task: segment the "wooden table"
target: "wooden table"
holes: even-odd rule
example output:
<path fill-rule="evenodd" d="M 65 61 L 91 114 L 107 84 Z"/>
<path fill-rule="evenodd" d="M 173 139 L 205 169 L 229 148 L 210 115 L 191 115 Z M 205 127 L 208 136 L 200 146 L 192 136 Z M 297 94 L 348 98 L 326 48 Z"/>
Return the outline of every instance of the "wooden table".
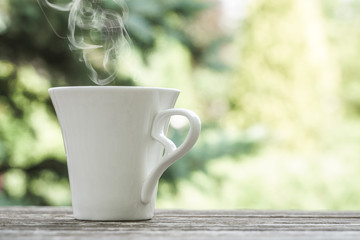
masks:
<path fill-rule="evenodd" d="M 317 212 L 297 211 L 252 211 L 246 210 L 224 211 L 201 211 L 179 210 L 157 210 L 155 216 L 152 220 L 135 222 L 102 222 L 80 221 L 73 219 L 71 207 L 0 207 L 0 239 L 24 239 L 28 240 L 35 239 L 85 239 L 89 240 L 96 239 L 194 239 L 252 239 L 256 240 L 267 239 L 308 239 L 312 240 L 319 239 L 360 239 L 360 212 L 329 212 L 321 211 Z"/>

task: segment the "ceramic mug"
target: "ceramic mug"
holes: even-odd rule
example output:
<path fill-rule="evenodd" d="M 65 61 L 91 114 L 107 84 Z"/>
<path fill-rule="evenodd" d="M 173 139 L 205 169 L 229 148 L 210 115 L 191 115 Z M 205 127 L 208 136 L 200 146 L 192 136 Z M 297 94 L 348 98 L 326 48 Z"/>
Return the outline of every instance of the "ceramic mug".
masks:
<path fill-rule="evenodd" d="M 197 115 L 190 110 L 173 108 L 180 91 L 175 89 L 138 87 L 93 86 L 95 87 L 66 87 L 50 88 L 49 93 L 57 115 L 63 137 L 67 159 L 74 217 L 83 220 L 145 220 L 153 217 L 158 181 L 165 170 L 172 164 L 190 150 L 199 137 L 201 124 Z M 172 115 L 182 115 L 188 119 L 190 127 L 188 134 L 183 143 L 178 148 L 165 134 Z"/>

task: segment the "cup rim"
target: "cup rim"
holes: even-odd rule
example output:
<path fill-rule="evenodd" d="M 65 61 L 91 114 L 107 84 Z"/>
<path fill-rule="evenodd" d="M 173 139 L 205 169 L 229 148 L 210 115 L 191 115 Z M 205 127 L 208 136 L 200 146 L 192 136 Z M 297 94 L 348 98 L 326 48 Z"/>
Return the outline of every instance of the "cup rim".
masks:
<path fill-rule="evenodd" d="M 78 89 L 115 89 L 134 90 L 163 90 L 179 92 L 181 91 L 179 89 L 162 87 L 157 87 L 139 86 L 61 86 L 59 87 L 52 87 L 48 89 L 49 93 L 51 91 L 63 89 L 63 90 Z"/>

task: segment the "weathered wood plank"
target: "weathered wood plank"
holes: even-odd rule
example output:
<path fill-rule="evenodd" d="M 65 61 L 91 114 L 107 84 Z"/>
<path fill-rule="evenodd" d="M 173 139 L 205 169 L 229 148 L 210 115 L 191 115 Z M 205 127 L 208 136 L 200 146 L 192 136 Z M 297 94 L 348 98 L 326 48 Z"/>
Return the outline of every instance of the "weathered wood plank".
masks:
<path fill-rule="evenodd" d="M 250 211 L 246 210 L 224 211 L 201 211 L 179 210 L 157 210 L 156 215 L 152 220 L 135 222 L 102 222 L 78 221 L 73 218 L 71 208 L 67 207 L 0 207 L 0 239 L 110 239 L 118 239 L 122 237 L 129 239 L 247 239 L 308 239 L 312 238 L 321 239 L 360 239 L 360 212 L 337 212 L 281 211 Z"/>

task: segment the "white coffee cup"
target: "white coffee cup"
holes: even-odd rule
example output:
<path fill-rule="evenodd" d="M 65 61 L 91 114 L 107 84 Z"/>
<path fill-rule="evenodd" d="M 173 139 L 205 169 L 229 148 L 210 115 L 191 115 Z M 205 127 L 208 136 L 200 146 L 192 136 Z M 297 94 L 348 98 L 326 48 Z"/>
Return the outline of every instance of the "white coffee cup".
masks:
<path fill-rule="evenodd" d="M 167 168 L 191 149 L 199 137 L 201 125 L 199 118 L 194 112 L 184 109 L 173 109 L 180 91 L 175 89 L 138 87 L 126 87 L 97 86 L 93 87 L 61 87 L 49 89 L 49 93 L 55 109 L 62 131 L 67 159 L 72 200 L 73 211 L 75 218 L 83 220 L 141 220 L 153 218 L 158 181 L 160 177 Z M 174 115 L 181 115 L 186 117 L 190 124 L 190 129 L 184 142 L 178 147 L 169 139 L 165 135 L 170 117 Z"/>

